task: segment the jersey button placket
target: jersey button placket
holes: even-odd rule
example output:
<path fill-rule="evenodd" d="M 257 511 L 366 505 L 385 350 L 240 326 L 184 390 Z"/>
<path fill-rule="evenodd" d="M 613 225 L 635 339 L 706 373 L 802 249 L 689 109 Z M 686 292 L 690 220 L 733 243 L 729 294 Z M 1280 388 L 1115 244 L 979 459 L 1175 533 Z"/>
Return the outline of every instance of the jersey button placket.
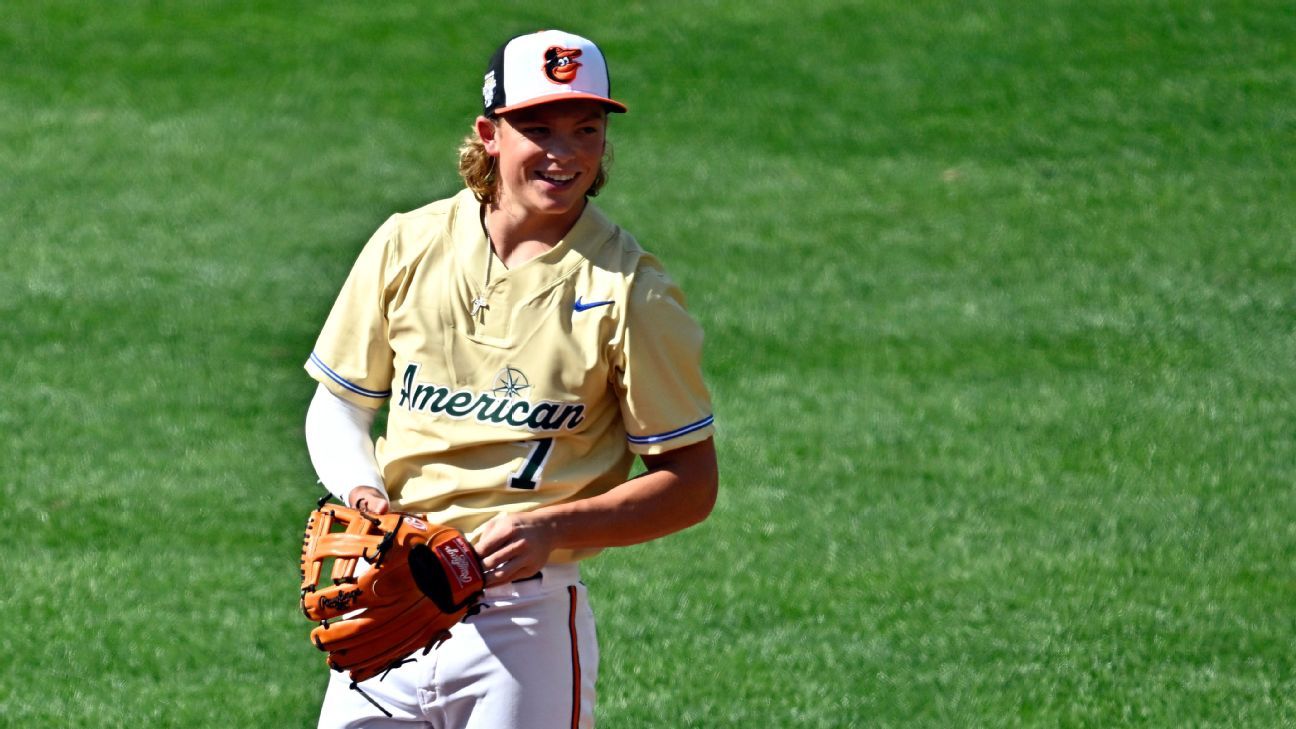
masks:
<path fill-rule="evenodd" d="M 487 285 L 481 295 L 487 304 L 481 319 L 482 323 L 480 331 L 487 336 L 500 337 L 505 333 L 509 316 L 508 305 L 508 284 L 506 280 L 494 280 Z"/>

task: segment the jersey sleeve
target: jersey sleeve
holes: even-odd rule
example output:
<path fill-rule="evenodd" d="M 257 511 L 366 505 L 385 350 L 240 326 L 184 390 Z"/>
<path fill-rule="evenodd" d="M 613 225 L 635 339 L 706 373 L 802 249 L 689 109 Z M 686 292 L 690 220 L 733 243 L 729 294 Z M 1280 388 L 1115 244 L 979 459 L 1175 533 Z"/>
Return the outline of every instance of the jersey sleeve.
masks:
<path fill-rule="evenodd" d="M 703 335 L 701 328 L 686 309 L 682 290 L 659 268 L 652 264 L 640 267 L 632 284 L 618 366 L 614 373 L 630 450 L 638 454 L 657 454 L 706 440 L 714 433 L 712 406 L 701 370 Z"/>
<path fill-rule="evenodd" d="M 339 397 L 363 407 L 377 408 L 390 396 L 393 377 L 393 355 L 388 336 L 386 309 L 388 293 L 400 283 L 401 270 L 395 265 L 392 245 L 398 217 L 393 216 L 372 236 L 359 255 L 337 298 L 305 365 L 309 374 Z"/>

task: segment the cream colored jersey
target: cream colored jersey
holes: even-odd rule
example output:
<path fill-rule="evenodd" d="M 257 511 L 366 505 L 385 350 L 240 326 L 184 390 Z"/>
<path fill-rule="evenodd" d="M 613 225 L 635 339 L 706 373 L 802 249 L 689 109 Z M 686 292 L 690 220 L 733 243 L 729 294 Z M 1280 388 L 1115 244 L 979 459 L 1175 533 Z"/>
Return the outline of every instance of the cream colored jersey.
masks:
<path fill-rule="evenodd" d="M 655 259 L 590 203 L 566 237 L 551 250 L 509 271 L 491 252 L 481 225 L 480 205 L 467 189 L 456 196 L 389 219 L 367 243 L 343 287 L 305 368 L 312 376 L 342 398 L 373 409 L 389 403 L 387 432 L 376 444 L 377 457 L 394 509 L 429 513 L 429 518 L 469 533 L 500 511 L 520 511 L 600 494 L 627 479 L 635 454 L 655 454 L 705 440 L 713 434 L 711 403 L 701 373 L 702 331 L 685 309 L 683 295 Z M 553 554 L 553 561 L 571 561 L 591 552 Z"/>

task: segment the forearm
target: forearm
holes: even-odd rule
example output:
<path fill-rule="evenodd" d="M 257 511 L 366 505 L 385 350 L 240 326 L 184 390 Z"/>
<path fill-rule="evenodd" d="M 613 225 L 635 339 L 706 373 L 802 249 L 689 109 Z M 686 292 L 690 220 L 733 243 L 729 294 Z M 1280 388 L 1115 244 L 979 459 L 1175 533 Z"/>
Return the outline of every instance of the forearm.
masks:
<path fill-rule="evenodd" d="M 655 468 L 598 496 L 542 508 L 530 513 L 530 517 L 553 535 L 553 548 L 558 549 L 602 548 L 633 545 L 662 537 L 697 524 L 708 516 L 716 500 L 716 469 L 677 469 L 668 465 Z"/>
<path fill-rule="evenodd" d="M 374 452 L 374 445 L 369 432 L 375 413 L 338 398 L 321 385 L 317 389 L 307 412 L 305 431 L 309 454 L 322 484 L 339 499 L 349 504 L 353 490 L 359 487 L 368 487 L 380 494 L 385 493 Z"/>
<path fill-rule="evenodd" d="M 718 485 L 718 472 L 713 441 L 709 440 L 660 455 L 644 457 L 647 473 L 617 486 L 602 495 L 564 504 L 553 505 L 528 512 L 502 514 L 487 522 L 476 545 L 489 575 L 490 584 L 499 584 L 533 574 L 547 562 L 553 550 L 626 546 L 647 541 L 679 531 L 705 519 L 714 506 Z"/>

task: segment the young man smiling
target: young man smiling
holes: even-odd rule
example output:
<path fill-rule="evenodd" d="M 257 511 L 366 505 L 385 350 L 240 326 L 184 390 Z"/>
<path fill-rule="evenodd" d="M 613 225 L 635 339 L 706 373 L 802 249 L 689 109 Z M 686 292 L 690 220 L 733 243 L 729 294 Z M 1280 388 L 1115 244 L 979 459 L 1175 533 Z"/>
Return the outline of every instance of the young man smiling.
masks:
<path fill-rule="evenodd" d="M 706 519 L 715 502 L 718 480 L 710 399 L 701 374 L 702 333 L 661 264 L 589 201 L 605 184 L 607 116 L 627 109 L 611 97 L 603 54 L 590 40 L 557 30 L 513 37 L 496 52 L 483 79 L 483 110 L 460 151 L 460 171 L 468 188 L 455 196 L 389 219 L 365 245 L 326 322 L 305 368 L 320 383 L 307 415 L 307 444 L 322 483 L 345 503 L 377 513 L 410 511 L 468 534 L 487 572 L 486 610 L 452 630 L 452 638 L 438 648 L 361 686 L 367 697 L 351 690 L 344 674 L 333 674 L 320 716 L 320 727 L 434 726 L 445 729 L 592 727 L 599 650 L 580 563 L 605 548 L 635 544 L 671 534 Z M 375 445 L 368 436 L 375 412 L 393 397 L 384 434 Z M 647 472 L 629 479 L 637 455 Z"/>
<path fill-rule="evenodd" d="M 487 154 L 496 160 L 499 194 L 486 211 L 486 222 L 499 255 L 506 266 L 528 260 L 557 242 L 583 212 L 587 192 L 602 164 L 606 142 L 607 112 L 600 102 L 585 100 L 551 102 L 497 114 L 494 118 L 482 116 L 476 120 L 475 130 Z"/>

